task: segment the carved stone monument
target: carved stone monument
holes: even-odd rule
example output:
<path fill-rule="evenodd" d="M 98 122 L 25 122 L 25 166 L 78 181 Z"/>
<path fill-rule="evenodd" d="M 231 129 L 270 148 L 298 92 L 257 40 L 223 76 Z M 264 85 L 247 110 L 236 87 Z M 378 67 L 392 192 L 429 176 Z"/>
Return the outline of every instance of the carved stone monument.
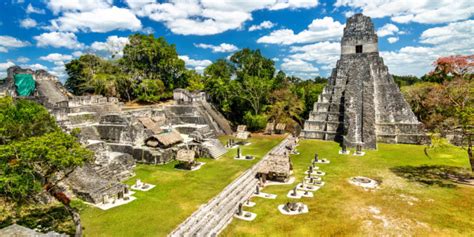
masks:
<path fill-rule="evenodd" d="M 378 52 L 378 38 L 375 32 L 374 26 L 370 18 L 361 14 L 356 14 L 348 18 L 341 42 L 341 56 L 332 72 L 327 85 L 320 96 L 304 126 L 302 136 L 309 139 L 337 140 L 348 147 L 354 147 L 359 144 L 365 149 L 376 149 L 376 142 L 422 144 L 430 141 L 423 130 L 422 124 L 417 120 L 410 107 L 403 97 Z"/>

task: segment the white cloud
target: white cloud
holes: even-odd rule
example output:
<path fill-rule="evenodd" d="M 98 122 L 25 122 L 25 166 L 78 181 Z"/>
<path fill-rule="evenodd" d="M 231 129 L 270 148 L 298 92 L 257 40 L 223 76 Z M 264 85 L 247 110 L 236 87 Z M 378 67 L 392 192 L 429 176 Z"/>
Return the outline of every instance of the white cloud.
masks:
<path fill-rule="evenodd" d="M 33 7 L 31 3 L 27 6 L 26 13 L 31 14 L 29 13 L 41 14 L 45 14 L 45 10 L 43 9 L 41 9 Z"/>
<path fill-rule="evenodd" d="M 31 18 L 27 18 L 25 19 L 20 22 L 20 26 L 27 29 L 30 28 L 36 27 L 37 26 L 37 22 L 33 19 Z"/>
<path fill-rule="evenodd" d="M 74 33 L 56 32 L 50 32 L 48 33 L 44 33 L 40 35 L 33 37 L 37 42 L 37 46 L 40 47 L 52 46 L 53 47 L 58 48 L 62 47 L 72 49 L 79 49 L 84 47 L 84 45 L 78 41 L 76 36 Z"/>
<path fill-rule="evenodd" d="M 305 8 L 314 7 L 318 4 L 318 0 L 265 0 L 253 1 L 231 0 L 223 0 L 219 1 L 213 0 L 172 0 L 162 3 L 157 3 L 157 1 L 145 0 L 125 0 L 137 15 L 144 17 L 148 17 L 154 21 L 163 22 L 167 28 L 176 34 L 187 35 L 209 35 L 221 33 L 229 30 L 242 28 L 244 22 L 252 19 L 251 12 L 258 10 L 267 9 L 275 10 L 287 8 Z"/>
<path fill-rule="evenodd" d="M 107 8 L 111 6 L 113 2 L 113 0 L 50 0 L 52 1 L 48 1 L 47 6 L 54 14 L 57 14 L 64 11 L 90 11 L 101 8 Z"/>
<path fill-rule="evenodd" d="M 233 52 L 238 50 L 238 47 L 232 44 L 224 43 L 219 44 L 221 45 L 214 45 L 206 44 L 200 43 L 202 44 L 195 44 L 195 46 L 199 48 L 210 49 L 213 51 L 211 52 L 218 53 Z"/>
<path fill-rule="evenodd" d="M 377 30 L 377 34 L 379 37 L 383 37 L 391 35 L 393 35 L 398 32 L 400 31 L 398 27 L 396 25 L 389 23 L 387 24 L 386 24 L 382 27 Z"/>
<path fill-rule="evenodd" d="M 49 68 L 41 64 L 35 63 L 37 64 L 21 65 L 22 68 L 29 68 L 33 70 L 45 70 L 47 71 L 48 69 Z"/>
<path fill-rule="evenodd" d="M 105 42 L 97 42 L 97 41 L 92 44 L 90 48 L 95 51 L 98 52 L 104 53 L 108 55 L 111 55 L 121 57 L 123 54 L 123 48 L 129 43 L 129 39 L 126 37 L 120 37 L 113 35 L 115 36 L 109 36 Z"/>
<path fill-rule="evenodd" d="M 293 72 L 315 72 L 320 71 L 314 65 L 306 61 L 300 59 L 290 58 L 285 58 L 284 60 L 283 58 L 283 63 L 281 64 L 281 68 L 286 71 Z"/>
<path fill-rule="evenodd" d="M 325 42 L 321 42 L 302 46 L 295 46 L 291 47 L 290 52 L 292 52 L 291 58 L 299 59 L 307 61 L 315 62 L 319 64 L 329 65 L 334 67 L 336 62 L 340 56 L 340 42 Z"/>
<path fill-rule="evenodd" d="M 64 65 L 59 65 L 54 67 L 53 66 L 52 70 L 48 71 L 53 75 L 54 75 L 58 77 L 60 81 L 65 82 L 66 78 L 67 78 L 67 74 Z"/>
<path fill-rule="evenodd" d="M 8 49 L 11 48 L 17 48 L 29 46 L 30 44 L 29 42 L 20 40 L 14 37 L 9 36 L 5 35 L 0 35 L 0 52 L 8 52 Z"/>
<path fill-rule="evenodd" d="M 327 42 L 321 42 L 300 46 L 292 46 L 290 49 L 290 53 L 283 61 L 281 68 L 289 75 L 291 75 L 306 79 L 316 77 L 320 72 L 319 68 L 328 71 L 335 66 L 336 61 L 340 58 L 340 42 L 331 42 L 325 41 Z"/>
<path fill-rule="evenodd" d="M 459 0 L 455 1 L 447 0 L 419 0 L 415 1 L 399 0 L 392 0 L 388 1 L 384 0 L 338 0 L 333 6 L 338 7 L 346 6 L 355 9 L 362 9 L 363 14 L 376 18 L 391 17 L 392 21 L 400 23 L 407 23 L 411 22 L 424 23 L 439 23 L 452 22 L 467 19 L 474 15 L 474 4 L 472 4 L 472 0 Z"/>
<path fill-rule="evenodd" d="M 272 32 L 268 35 L 262 37 L 257 40 L 258 43 L 281 44 L 288 45 L 298 43 L 310 43 L 329 40 L 339 39 L 342 35 L 344 26 L 340 22 L 336 21 L 331 17 L 325 17 L 321 19 L 316 19 L 312 21 L 308 28 L 296 34 L 290 29 L 285 29 L 277 30 Z"/>
<path fill-rule="evenodd" d="M 467 20 L 467 21 L 451 23 L 445 26 L 431 28 L 426 30 L 422 33 L 420 38 L 422 43 L 433 44 L 446 44 L 453 43 L 461 46 L 473 48 L 474 44 L 474 20 Z"/>
<path fill-rule="evenodd" d="M 31 60 L 27 57 L 26 57 L 21 56 L 17 58 L 16 61 L 16 62 L 21 63 L 26 63 Z"/>
<path fill-rule="evenodd" d="M 84 54 L 82 51 L 75 51 L 71 54 L 75 57 L 79 57 Z"/>
<path fill-rule="evenodd" d="M 249 27 L 248 31 L 254 31 L 264 29 L 268 29 L 273 28 L 276 24 L 272 23 L 274 22 L 268 21 L 265 21 L 261 22 L 261 23 L 257 25 L 253 25 Z"/>
<path fill-rule="evenodd" d="M 277 10 L 289 8 L 291 9 L 302 8 L 309 8 L 316 7 L 318 4 L 318 0 L 287 0 L 283 1 L 279 1 L 269 9 L 273 10 Z"/>
<path fill-rule="evenodd" d="M 474 38 L 472 37 L 474 34 L 474 20 L 467 20 L 467 21 L 451 23 L 445 26 L 431 28 L 424 31 L 421 35 L 420 42 L 426 44 L 426 46 L 406 46 L 397 51 L 381 52 L 382 55 L 391 72 L 391 73 L 399 75 L 414 75 L 421 76 L 433 69 L 432 64 L 436 59 L 442 56 L 459 55 L 470 55 L 474 54 Z"/>
<path fill-rule="evenodd" d="M 398 41 L 399 39 L 399 37 L 390 37 L 386 39 L 388 40 L 387 41 L 392 44 Z"/>
<path fill-rule="evenodd" d="M 64 62 L 72 59 L 72 57 L 71 55 L 67 55 L 56 53 L 55 53 L 48 54 L 50 55 L 40 57 L 40 59 L 45 61 L 52 62 L 56 65 L 64 65 Z"/>
<path fill-rule="evenodd" d="M 202 73 L 204 69 L 208 66 L 212 64 L 213 63 L 209 60 L 198 60 L 189 58 L 189 56 L 185 55 L 180 55 L 179 58 L 183 60 L 188 68 L 191 68 L 195 70 L 200 73 Z"/>
<path fill-rule="evenodd" d="M 51 25 L 49 28 L 53 30 L 74 32 L 81 31 L 90 32 L 88 31 L 103 33 L 115 30 L 127 30 L 136 31 L 142 28 L 141 22 L 130 9 L 120 8 L 114 6 L 110 8 L 96 8 L 86 12 L 65 12 L 64 15 L 51 21 Z"/>
<path fill-rule="evenodd" d="M 15 66 L 15 63 L 11 62 L 12 61 L 8 61 L 4 63 L 0 63 L 0 78 L 5 78 L 7 76 L 7 72 L 6 70 L 10 67 Z"/>

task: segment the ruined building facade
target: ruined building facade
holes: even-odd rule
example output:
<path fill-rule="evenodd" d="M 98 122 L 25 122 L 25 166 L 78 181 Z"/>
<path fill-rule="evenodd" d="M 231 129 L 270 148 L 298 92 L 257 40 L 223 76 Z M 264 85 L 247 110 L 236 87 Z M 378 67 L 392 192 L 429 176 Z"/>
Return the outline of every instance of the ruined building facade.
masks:
<path fill-rule="evenodd" d="M 376 142 L 420 144 L 428 142 L 428 137 L 424 134 L 423 126 L 417 119 L 393 79 L 379 54 L 378 47 L 378 38 L 370 18 L 360 14 L 356 14 L 348 19 L 341 42 L 341 56 L 332 72 L 328 82 L 304 125 L 302 136 L 309 139 L 335 140 L 341 142 L 348 147 L 360 146 L 367 149 L 376 149 Z"/>

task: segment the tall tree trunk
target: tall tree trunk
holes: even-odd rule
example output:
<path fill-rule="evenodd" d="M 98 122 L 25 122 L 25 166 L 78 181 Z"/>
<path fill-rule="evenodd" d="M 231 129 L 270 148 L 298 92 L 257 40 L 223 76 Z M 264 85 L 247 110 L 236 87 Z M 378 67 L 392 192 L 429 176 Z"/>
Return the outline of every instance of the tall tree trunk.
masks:
<path fill-rule="evenodd" d="M 470 163 L 472 173 L 473 171 L 474 173 L 474 159 L 472 149 L 472 136 L 470 133 L 468 136 L 468 150 L 467 150 Z"/>
<path fill-rule="evenodd" d="M 82 228 L 80 216 L 76 209 L 70 206 L 70 200 L 65 194 L 54 187 L 55 188 L 51 188 L 47 189 L 50 194 L 51 195 L 58 201 L 62 203 L 71 216 L 75 226 L 75 237 L 82 237 Z"/>

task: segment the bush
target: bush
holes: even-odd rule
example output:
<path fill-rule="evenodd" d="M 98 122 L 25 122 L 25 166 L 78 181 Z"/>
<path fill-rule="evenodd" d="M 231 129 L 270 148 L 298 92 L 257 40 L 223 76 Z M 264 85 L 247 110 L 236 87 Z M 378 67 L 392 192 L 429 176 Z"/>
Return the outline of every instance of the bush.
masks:
<path fill-rule="evenodd" d="M 157 80 L 149 79 L 144 79 L 138 86 L 135 90 L 135 93 L 137 97 L 140 102 L 149 102 L 151 103 L 160 101 L 163 97 L 163 92 L 164 94 L 165 89 L 164 85 L 162 81 L 158 79 Z"/>
<path fill-rule="evenodd" d="M 260 114 L 254 115 L 250 112 L 247 112 L 244 116 L 244 121 L 250 131 L 256 131 L 264 129 L 268 120 L 268 118 L 266 115 Z"/>

